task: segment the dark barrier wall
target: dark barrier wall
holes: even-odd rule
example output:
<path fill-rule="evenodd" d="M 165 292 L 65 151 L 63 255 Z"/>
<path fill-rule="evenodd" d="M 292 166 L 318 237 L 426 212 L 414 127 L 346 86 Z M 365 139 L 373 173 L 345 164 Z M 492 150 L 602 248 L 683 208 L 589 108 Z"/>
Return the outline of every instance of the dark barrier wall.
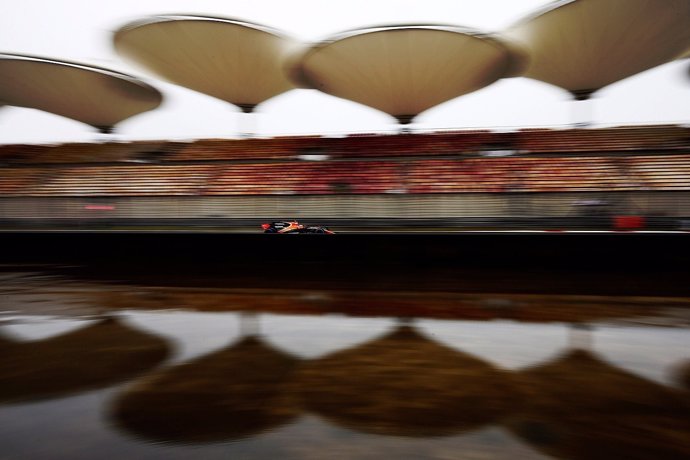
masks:
<path fill-rule="evenodd" d="M 267 273 L 277 273 L 294 265 L 308 263 L 322 266 L 345 264 L 353 267 L 371 265 L 407 267 L 432 265 L 501 267 L 550 266 L 587 268 L 604 266 L 664 270 L 667 266 L 683 269 L 690 267 L 690 233 L 558 233 L 422 233 L 410 234 L 368 233 L 325 235 L 282 235 L 169 232 L 0 232 L 2 243 L 1 263 L 68 263 L 156 265 L 174 263 L 200 268 L 206 265 L 243 266 L 266 266 Z"/>
<path fill-rule="evenodd" d="M 662 216 L 680 218 L 690 216 L 690 191 L 645 190 L 639 191 L 512 193 L 404 194 L 283 195 L 193 196 L 112 196 L 77 197 L 49 196 L 44 197 L 8 196 L 0 197 L 0 219 L 22 221 L 40 225 L 48 225 L 57 220 L 69 220 L 78 226 L 105 220 L 134 219 L 154 221 L 160 219 L 249 219 L 260 220 L 268 218 L 328 219 L 406 219 L 535 217 L 544 218 L 579 218 L 607 214 Z"/>

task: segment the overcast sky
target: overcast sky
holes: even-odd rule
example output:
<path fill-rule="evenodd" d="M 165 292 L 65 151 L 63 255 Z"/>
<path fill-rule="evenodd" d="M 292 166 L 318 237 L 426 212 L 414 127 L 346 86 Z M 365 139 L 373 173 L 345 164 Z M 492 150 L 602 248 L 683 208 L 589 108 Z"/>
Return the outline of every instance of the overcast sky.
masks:
<path fill-rule="evenodd" d="M 550 0 L 351 0 L 339 2 L 322 0 L 118 0 L 109 2 L 96 0 L 5 0 L 0 8 L 0 52 L 37 55 L 50 58 L 72 60 L 108 67 L 141 77 L 164 93 L 165 101 L 160 108 L 131 118 L 120 124 L 118 136 L 123 139 L 234 137 L 243 129 L 250 129 L 261 135 L 316 133 L 327 134 L 397 130 L 391 117 L 375 110 L 311 90 L 294 90 L 271 99 L 260 106 L 260 112 L 248 119 L 235 107 L 225 102 L 151 78 L 141 69 L 128 65 L 115 54 L 111 40 L 113 32 L 125 23 L 146 16 L 165 13 L 192 13 L 243 19 L 274 27 L 306 42 L 314 42 L 344 30 L 372 25 L 404 23 L 449 23 L 497 33 Z M 563 126 L 573 121 L 573 105 L 564 91 L 546 84 L 523 78 L 500 80 L 488 87 L 445 103 L 423 113 L 412 127 L 420 130 L 456 128 L 503 128 L 533 126 Z M 690 123 L 690 83 L 687 60 L 664 65 L 607 87 L 589 105 L 592 121 L 597 125 L 664 123 Z M 50 114 L 24 108 L 0 107 L 0 143 L 87 141 L 98 138 L 93 129 L 81 123 Z"/>

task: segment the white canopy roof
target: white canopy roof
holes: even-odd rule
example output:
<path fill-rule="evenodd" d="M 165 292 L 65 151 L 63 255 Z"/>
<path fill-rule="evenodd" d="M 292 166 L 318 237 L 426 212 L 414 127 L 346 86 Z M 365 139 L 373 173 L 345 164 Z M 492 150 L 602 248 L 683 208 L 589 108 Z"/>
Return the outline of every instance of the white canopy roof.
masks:
<path fill-rule="evenodd" d="M 118 123 L 130 117 L 158 107 L 163 99 L 159 91 L 134 77 L 111 70 L 80 64 L 37 57 L 8 54 L 0 54 L 0 100 L 9 105 L 37 109 L 70 118 L 90 125 L 107 132 Z"/>
<path fill-rule="evenodd" d="M 280 32 L 255 24 L 222 18 L 181 15 L 167 15 L 149 18 L 126 25 L 114 34 L 114 43 L 118 53 L 168 81 L 220 99 L 239 106 L 246 111 L 251 111 L 257 104 L 294 87 L 283 72 L 285 60 L 297 43 Z"/>
<path fill-rule="evenodd" d="M 461 27 L 429 25 L 406 25 L 361 29 L 340 34 L 309 48 L 296 62 L 290 71 L 291 77 L 300 85 L 367 105 L 394 116 L 402 123 L 406 123 L 420 113 L 441 103 L 484 87 L 509 74 L 516 72 L 520 57 L 514 54 L 499 40 Z"/>
<path fill-rule="evenodd" d="M 507 36 L 517 41 L 529 51 L 531 60 L 525 76 L 556 85 L 569 91 L 579 98 L 587 98 L 592 93 L 615 82 L 664 63 L 671 61 L 690 47 L 690 0 L 561 0 L 553 3 L 536 14 L 525 19 L 506 31 Z"/>

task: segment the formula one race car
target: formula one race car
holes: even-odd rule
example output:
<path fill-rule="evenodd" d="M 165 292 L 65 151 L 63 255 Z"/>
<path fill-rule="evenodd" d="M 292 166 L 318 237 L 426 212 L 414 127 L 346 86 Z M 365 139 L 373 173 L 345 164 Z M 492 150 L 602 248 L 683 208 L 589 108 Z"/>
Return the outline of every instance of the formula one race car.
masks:
<path fill-rule="evenodd" d="M 336 233 L 324 226 L 306 226 L 295 220 L 291 221 L 280 221 L 262 224 L 261 226 L 265 233 L 296 234 L 333 234 Z"/>

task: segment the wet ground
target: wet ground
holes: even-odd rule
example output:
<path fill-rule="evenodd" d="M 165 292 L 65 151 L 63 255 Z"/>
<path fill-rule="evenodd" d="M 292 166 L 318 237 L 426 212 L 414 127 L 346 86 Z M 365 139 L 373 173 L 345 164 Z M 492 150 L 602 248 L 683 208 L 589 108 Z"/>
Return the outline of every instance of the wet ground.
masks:
<path fill-rule="evenodd" d="M 394 265 L 374 267 L 309 264 L 220 268 L 185 265 L 119 262 L 112 260 L 94 264 L 5 264 L 0 273 L 0 459 L 220 459 L 235 458 L 252 459 L 669 459 L 690 458 L 690 284 L 685 270 L 564 270 L 556 272 L 537 267 L 434 267 L 428 260 L 402 271 Z"/>

